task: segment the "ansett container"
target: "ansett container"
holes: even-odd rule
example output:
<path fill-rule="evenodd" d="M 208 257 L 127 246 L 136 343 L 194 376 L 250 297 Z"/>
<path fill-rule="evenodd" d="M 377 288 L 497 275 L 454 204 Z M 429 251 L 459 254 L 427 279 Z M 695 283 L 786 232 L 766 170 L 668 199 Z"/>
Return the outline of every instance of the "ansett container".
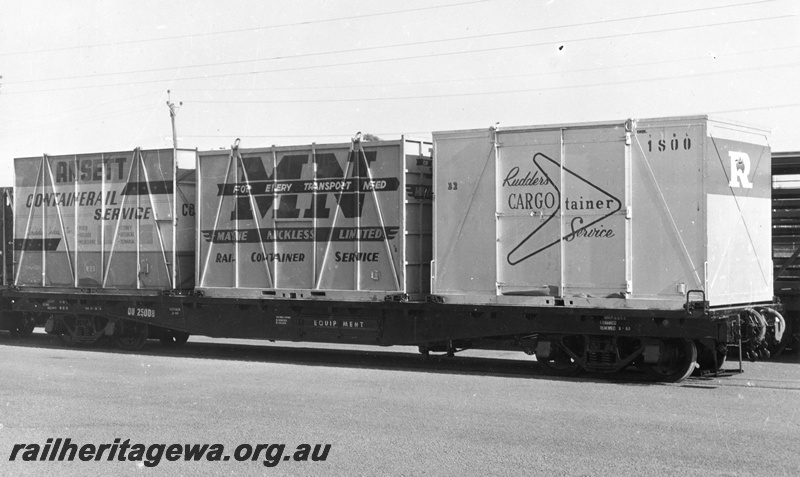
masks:
<path fill-rule="evenodd" d="M 137 150 L 133 151 L 24 158 L 15 159 L 16 200 L 14 204 L 14 225 L 15 259 L 14 284 L 21 287 L 78 288 L 98 291 L 152 294 L 164 290 L 190 290 L 194 285 L 195 173 L 196 151 L 179 149 L 176 156 L 172 150 Z"/>
<path fill-rule="evenodd" d="M 372 300 L 420 298 L 428 293 L 432 237 L 432 176 L 431 143 L 403 138 L 401 140 L 343 144 L 223 150 L 199 153 L 199 225 L 197 271 L 197 289 L 208 296 L 260 298 L 293 298 L 343 300 Z"/>
<path fill-rule="evenodd" d="M 442 132 L 434 133 L 435 230 L 432 293 L 450 302 L 678 309 L 688 300 L 708 302 L 710 306 L 768 301 L 772 299 L 772 271 L 770 241 L 770 152 L 766 131 L 700 116 L 675 118 L 631 120 L 618 122 Z"/>

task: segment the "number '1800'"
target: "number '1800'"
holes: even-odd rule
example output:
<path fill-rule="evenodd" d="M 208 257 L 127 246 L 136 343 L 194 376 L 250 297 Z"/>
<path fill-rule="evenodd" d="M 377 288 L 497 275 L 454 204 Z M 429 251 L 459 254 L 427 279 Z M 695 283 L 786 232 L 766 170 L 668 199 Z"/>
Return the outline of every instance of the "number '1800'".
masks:
<path fill-rule="evenodd" d="M 692 142 L 690 138 L 686 137 L 681 140 L 677 138 L 672 138 L 671 140 L 663 139 L 657 141 L 649 140 L 647 141 L 648 148 L 648 152 L 652 152 L 655 150 L 662 152 L 669 150 L 671 151 L 684 150 L 690 150 L 692 147 Z"/>

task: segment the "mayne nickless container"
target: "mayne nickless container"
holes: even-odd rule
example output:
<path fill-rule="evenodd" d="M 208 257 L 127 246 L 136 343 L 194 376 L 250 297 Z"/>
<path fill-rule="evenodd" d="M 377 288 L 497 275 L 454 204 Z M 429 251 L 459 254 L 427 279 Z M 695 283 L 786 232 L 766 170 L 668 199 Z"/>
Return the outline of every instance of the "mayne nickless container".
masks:
<path fill-rule="evenodd" d="M 767 131 L 699 116 L 600 123 L 440 132 L 433 135 L 434 149 L 435 234 L 432 291 L 446 302 L 581 306 L 604 308 L 678 309 L 688 301 L 702 301 L 711 306 L 768 302 L 772 299 L 770 199 L 770 154 Z"/>
<path fill-rule="evenodd" d="M 395 141 L 361 142 L 355 139 L 352 144 L 311 145 L 239 150 L 238 144 L 229 150 L 201 152 L 198 157 L 199 224 L 196 289 L 207 296 L 253 298 L 294 298 L 336 300 L 373 300 L 421 298 L 428 294 L 432 235 L 431 187 L 432 179 L 431 143 L 405 138 Z"/>
<path fill-rule="evenodd" d="M 196 152 L 192 150 L 177 150 L 177 159 L 172 149 L 136 151 L 34 157 L 15 159 L 16 200 L 14 204 L 14 246 L 15 254 L 14 285 L 27 288 L 66 289 L 82 289 L 108 293 L 153 294 L 168 290 L 189 290 L 194 286 L 195 172 Z"/>

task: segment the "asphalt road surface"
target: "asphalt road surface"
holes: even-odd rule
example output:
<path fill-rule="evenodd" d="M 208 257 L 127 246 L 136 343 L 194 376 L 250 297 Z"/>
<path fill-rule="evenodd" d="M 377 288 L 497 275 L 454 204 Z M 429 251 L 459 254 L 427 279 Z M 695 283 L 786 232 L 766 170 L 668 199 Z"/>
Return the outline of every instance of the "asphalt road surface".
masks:
<path fill-rule="evenodd" d="M 183 348 L 167 349 L 153 341 L 140 353 L 122 353 L 109 347 L 65 348 L 50 336 L 39 333 L 22 341 L 0 333 L 0 475 L 313 475 L 317 476 L 384 475 L 682 475 L 800 475 L 800 362 L 743 363 L 745 373 L 668 385 L 639 382 L 635 372 L 612 378 L 588 375 L 572 379 L 553 379 L 542 374 L 535 361 L 520 353 L 469 352 L 455 357 L 424 360 L 410 348 L 387 349 L 191 338 Z M 74 461 L 46 461 L 59 438 L 79 447 Z M 210 445 L 199 461 L 184 462 L 185 445 Z M 167 459 L 169 444 L 179 444 L 181 453 L 174 462 Z M 87 457 L 93 459 L 104 444 L 99 460 L 81 461 L 79 454 L 88 443 Z M 237 461 L 259 450 L 256 460 Z M 739 363 L 727 363 L 726 369 L 736 369 Z"/>

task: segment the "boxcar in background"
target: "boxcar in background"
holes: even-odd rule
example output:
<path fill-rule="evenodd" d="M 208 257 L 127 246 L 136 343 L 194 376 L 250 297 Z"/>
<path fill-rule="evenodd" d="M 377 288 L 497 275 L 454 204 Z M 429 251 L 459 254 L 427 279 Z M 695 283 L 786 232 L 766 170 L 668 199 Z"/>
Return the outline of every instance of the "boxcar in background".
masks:
<path fill-rule="evenodd" d="M 787 329 L 782 342 L 775 349 L 775 354 L 781 354 L 787 347 L 796 353 L 800 347 L 800 152 L 780 152 L 772 154 L 773 191 L 772 200 L 773 204 L 772 213 L 773 228 L 772 232 L 774 272 L 774 292 L 784 305 Z"/>

